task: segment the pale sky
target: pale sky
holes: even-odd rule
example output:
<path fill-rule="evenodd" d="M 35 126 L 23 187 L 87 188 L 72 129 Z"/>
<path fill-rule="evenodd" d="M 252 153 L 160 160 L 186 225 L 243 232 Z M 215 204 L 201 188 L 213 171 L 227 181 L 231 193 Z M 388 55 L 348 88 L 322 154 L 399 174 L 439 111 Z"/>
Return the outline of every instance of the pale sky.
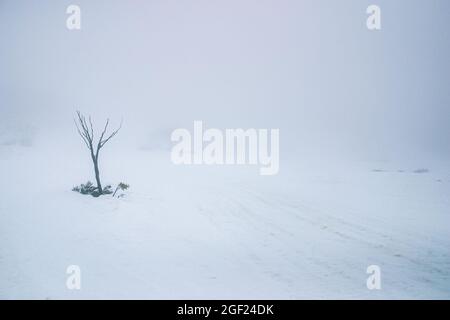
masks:
<path fill-rule="evenodd" d="M 207 126 L 221 128 L 279 128 L 282 144 L 294 150 L 310 150 L 316 152 L 335 150 L 372 158 L 431 155 L 444 159 L 450 159 L 450 31 L 450 2 L 446 0 L 425 1 L 297 0 L 268 0 L 100 1 L 36 1 L 0 0 L 0 125 L 34 126 L 42 138 L 48 134 L 73 135 L 72 118 L 75 110 L 79 109 L 98 118 L 125 119 L 123 133 L 131 142 L 144 140 L 153 131 L 192 126 L 194 120 L 202 120 Z M 366 27 L 366 7 L 375 3 L 381 7 L 382 30 L 370 32 Z M 69 31 L 66 27 L 66 6 L 77 3 L 81 9 L 81 31 Z"/>

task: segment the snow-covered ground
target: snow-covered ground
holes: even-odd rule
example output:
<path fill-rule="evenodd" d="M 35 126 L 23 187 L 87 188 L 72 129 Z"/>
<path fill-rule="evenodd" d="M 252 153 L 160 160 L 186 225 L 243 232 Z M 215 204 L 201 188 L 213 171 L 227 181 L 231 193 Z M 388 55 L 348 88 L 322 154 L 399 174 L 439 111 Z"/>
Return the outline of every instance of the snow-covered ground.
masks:
<path fill-rule="evenodd" d="M 0 298 L 74 299 L 89 298 L 204 298 L 265 299 L 338 298 L 450 298 L 450 168 L 430 163 L 421 164 L 344 162 L 332 164 L 318 161 L 282 160 L 278 176 L 259 176 L 257 168 L 242 167 L 176 166 L 170 163 L 169 152 L 138 150 L 112 156 L 107 151 L 100 161 L 104 183 L 116 183 L 123 180 L 132 186 L 125 198 L 118 199 L 108 196 L 94 198 L 72 192 L 71 187 L 92 177 L 88 155 L 80 144 L 76 150 L 39 147 L 0 146 L 0 177 Z M 70 265 L 80 265 L 82 290 L 68 290 L 66 268 Z M 381 267 L 381 290 L 368 290 L 366 269 L 370 264 Z M 413 172 L 424 165 L 429 172 Z"/>

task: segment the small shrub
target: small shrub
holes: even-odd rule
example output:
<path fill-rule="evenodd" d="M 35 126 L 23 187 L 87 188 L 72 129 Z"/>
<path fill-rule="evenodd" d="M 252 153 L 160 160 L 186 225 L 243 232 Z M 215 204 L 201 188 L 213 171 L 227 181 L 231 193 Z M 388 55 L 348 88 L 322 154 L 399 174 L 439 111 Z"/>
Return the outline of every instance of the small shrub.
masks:
<path fill-rule="evenodd" d="M 77 192 L 84 195 L 91 195 L 94 197 L 99 197 L 100 195 L 111 194 L 113 193 L 111 185 L 108 185 L 103 188 L 103 192 L 101 194 L 98 190 L 98 188 L 91 182 L 89 181 L 84 184 L 79 185 L 72 188 L 72 191 Z"/>
<path fill-rule="evenodd" d="M 107 194 L 111 194 L 113 193 L 112 188 L 112 186 L 110 185 L 105 186 L 103 189 L 103 193 L 101 193 L 105 195 Z"/>
<path fill-rule="evenodd" d="M 128 184 L 121 182 L 117 185 L 117 186 L 113 194 L 113 198 L 114 197 L 119 189 L 123 191 L 127 190 L 130 186 Z M 118 197 L 122 197 L 124 196 L 123 192 L 122 194 L 118 195 Z"/>
<path fill-rule="evenodd" d="M 79 186 L 75 186 L 72 190 L 73 191 L 78 192 L 85 195 L 88 194 L 93 194 L 97 189 L 98 188 L 94 186 L 92 182 L 88 181 L 88 182 Z"/>

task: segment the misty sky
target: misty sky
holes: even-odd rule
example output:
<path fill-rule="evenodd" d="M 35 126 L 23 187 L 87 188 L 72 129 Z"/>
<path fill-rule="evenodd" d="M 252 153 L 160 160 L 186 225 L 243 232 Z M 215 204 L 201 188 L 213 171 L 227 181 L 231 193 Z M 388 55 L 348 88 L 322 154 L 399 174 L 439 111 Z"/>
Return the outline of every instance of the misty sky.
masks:
<path fill-rule="evenodd" d="M 208 127 L 227 128 L 280 128 L 281 148 L 308 152 L 337 151 L 377 159 L 388 157 L 427 155 L 450 159 L 450 2 L 446 0 L 427 1 L 297 0 L 260 0 L 98 1 L 36 1 L 0 0 L 0 125 L 5 128 L 34 127 L 37 132 L 37 142 L 47 136 L 76 136 L 71 118 L 77 108 L 101 120 L 108 116 L 118 121 L 124 117 L 124 128 L 121 134 L 132 143 L 143 143 L 152 133 L 182 127 L 191 128 L 194 120 L 202 120 Z M 373 32 L 366 28 L 366 7 L 371 4 L 380 5 L 382 15 L 382 30 Z M 66 30 L 66 6 L 76 4 L 81 7 L 82 28 L 79 32 Z"/>

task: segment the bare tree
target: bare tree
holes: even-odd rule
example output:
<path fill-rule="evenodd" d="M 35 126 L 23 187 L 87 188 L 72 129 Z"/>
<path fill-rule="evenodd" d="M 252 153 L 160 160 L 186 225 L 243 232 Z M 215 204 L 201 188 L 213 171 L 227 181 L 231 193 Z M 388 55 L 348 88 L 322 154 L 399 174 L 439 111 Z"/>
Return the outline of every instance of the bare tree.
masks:
<path fill-rule="evenodd" d="M 106 123 L 103 130 L 97 143 L 94 142 L 94 133 L 92 121 L 90 115 L 87 121 L 84 115 L 82 115 L 80 111 L 77 111 L 77 120 L 74 120 L 77 130 L 79 134 L 90 151 L 90 154 L 93 162 L 98 192 L 100 196 L 103 192 L 100 177 L 98 162 L 99 153 L 102 147 L 112 138 L 118 133 L 122 126 L 122 120 L 119 127 L 109 135 L 105 136 L 109 123 L 109 119 L 107 119 Z"/>

